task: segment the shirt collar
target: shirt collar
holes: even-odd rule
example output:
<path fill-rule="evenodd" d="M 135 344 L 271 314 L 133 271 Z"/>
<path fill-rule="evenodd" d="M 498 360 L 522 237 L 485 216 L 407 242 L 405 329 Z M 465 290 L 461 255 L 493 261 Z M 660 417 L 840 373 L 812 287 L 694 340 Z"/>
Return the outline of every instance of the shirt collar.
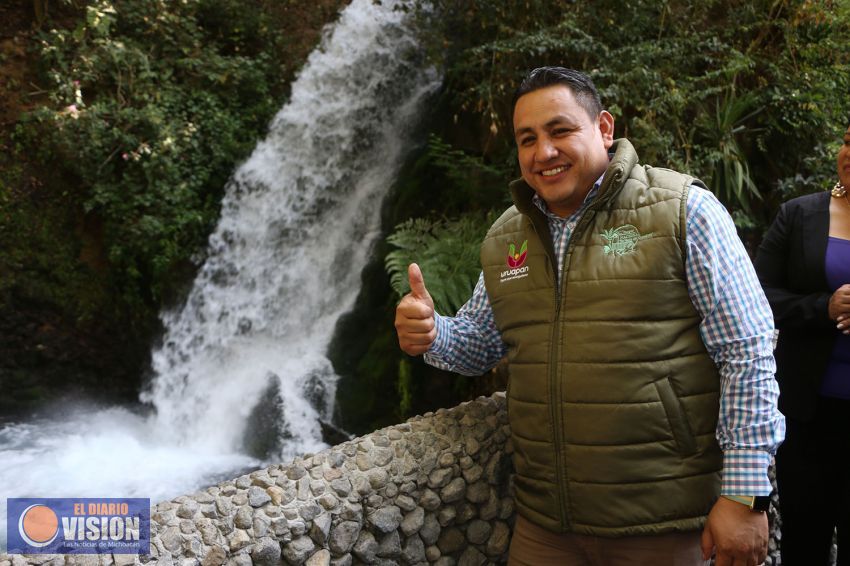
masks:
<path fill-rule="evenodd" d="M 549 220 L 566 221 L 568 217 L 562 217 L 550 211 L 544 200 L 535 193 L 532 199 L 533 204 L 547 216 Z M 583 211 L 589 203 L 596 195 L 604 179 L 605 174 L 604 172 L 597 180 L 587 194 L 581 205 L 572 216 Z"/>

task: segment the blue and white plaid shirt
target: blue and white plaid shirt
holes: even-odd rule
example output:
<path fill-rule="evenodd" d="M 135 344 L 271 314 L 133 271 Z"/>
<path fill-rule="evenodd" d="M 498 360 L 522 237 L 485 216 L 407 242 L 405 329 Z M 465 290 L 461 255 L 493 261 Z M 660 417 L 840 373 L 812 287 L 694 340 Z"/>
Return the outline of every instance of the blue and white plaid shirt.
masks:
<path fill-rule="evenodd" d="M 778 387 L 774 378 L 775 364 L 772 352 L 774 325 L 770 307 L 760 286 L 752 264 L 738 236 L 729 214 L 711 192 L 692 185 L 688 195 L 686 218 L 687 251 L 686 268 L 689 297 L 701 317 L 700 335 L 720 374 L 720 409 L 716 435 L 724 456 L 721 493 L 727 495 L 767 495 L 772 491 L 767 471 L 772 456 L 784 438 L 785 420 L 777 408 Z M 494 367 L 506 353 L 506 347 L 496 326 L 482 274 L 469 301 L 452 317 L 436 316 L 437 339 L 425 355 L 425 361 L 436 367 L 466 375 L 479 375 Z M 577 211 L 564 219 L 550 212 L 543 201 L 535 196 L 533 201 L 547 215 L 557 257 L 559 273 L 572 231 L 601 184 L 601 177 Z"/>

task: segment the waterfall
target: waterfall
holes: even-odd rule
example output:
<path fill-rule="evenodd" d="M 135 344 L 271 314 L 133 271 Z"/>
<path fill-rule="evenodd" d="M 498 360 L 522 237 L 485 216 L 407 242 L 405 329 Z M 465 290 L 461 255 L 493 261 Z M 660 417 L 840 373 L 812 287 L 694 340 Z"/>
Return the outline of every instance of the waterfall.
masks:
<path fill-rule="evenodd" d="M 0 540 L 4 539 L 6 497 L 132 497 L 169 498 L 258 463 L 263 459 L 284 459 L 323 447 L 318 419 L 330 419 L 337 379 L 325 354 L 338 318 L 352 307 L 360 286 L 360 274 L 379 231 L 381 202 L 398 172 L 424 102 L 439 86 L 438 74 L 426 65 L 400 1 L 353 0 L 313 53 L 292 86 L 290 100 L 273 119 L 267 136 L 236 171 L 226 189 L 219 223 L 209 240 L 204 262 L 182 308 L 163 314 L 164 337 L 153 353 L 153 378 L 140 399 L 155 409 L 148 417 L 120 407 L 87 407 L 55 414 L 53 418 L 9 425 L 0 430 Z M 249 447 L 262 434 L 268 437 L 260 450 Z M 270 433 L 260 431 L 262 422 L 274 425 Z"/>
<path fill-rule="evenodd" d="M 337 318 L 351 308 L 359 289 L 360 274 L 378 230 L 380 203 L 398 172 L 421 102 L 437 85 L 435 73 L 424 67 L 414 38 L 404 24 L 405 14 L 395 3 L 355 0 L 343 13 L 332 34 L 314 51 L 292 87 L 291 101 L 276 115 L 267 137 L 237 170 L 224 197 L 220 222 L 210 238 L 206 260 L 182 309 L 162 317 L 167 330 L 161 347 L 152 355 L 156 378 L 142 399 L 155 405 L 158 431 L 168 436 L 178 435 L 181 442 L 237 449 L 243 441 L 249 416 L 262 398 L 272 396 L 279 420 L 283 459 L 322 447 L 319 419 L 330 419 L 337 379 L 325 355 Z"/>

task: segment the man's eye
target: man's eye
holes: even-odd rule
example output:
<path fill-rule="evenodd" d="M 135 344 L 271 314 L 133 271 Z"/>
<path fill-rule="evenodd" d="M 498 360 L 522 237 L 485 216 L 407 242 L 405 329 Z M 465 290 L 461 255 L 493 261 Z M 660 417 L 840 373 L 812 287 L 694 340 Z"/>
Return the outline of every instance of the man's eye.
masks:
<path fill-rule="evenodd" d="M 570 131 L 566 128 L 557 128 L 552 131 L 552 135 L 555 136 L 559 136 L 566 135 Z"/>

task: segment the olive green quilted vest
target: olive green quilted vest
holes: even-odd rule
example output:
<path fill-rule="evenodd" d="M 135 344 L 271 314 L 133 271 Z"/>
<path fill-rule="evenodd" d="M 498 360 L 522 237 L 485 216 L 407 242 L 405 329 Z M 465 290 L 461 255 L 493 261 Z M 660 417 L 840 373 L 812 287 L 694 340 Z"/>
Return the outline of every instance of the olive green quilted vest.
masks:
<path fill-rule="evenodd" d="M 524 517 L 552 531 L 615 537 L 700 529 L 719 492 L 722 455 L 715 438 L 719 404 L 719 377 L 699 335 L 700 318 L 688 296 L 685 269 L 686 245 L 685 216 L 688 187 L 696 180 L 673 171 L 641 165 L 629 140 L 619 139 L 599 192 L 575 227 L 564 259 L 561 285 L 557 289 L 554 252 L 546 217 L 532 202 L 533 190 L 521 180 L 511 184 L 515 204 L 494 223 L 482 244 L 481 257 L 485 282 L 497 325 L 508 348 L 509 371 L 508 406 L 514 452 L 517 509 Z"/>

